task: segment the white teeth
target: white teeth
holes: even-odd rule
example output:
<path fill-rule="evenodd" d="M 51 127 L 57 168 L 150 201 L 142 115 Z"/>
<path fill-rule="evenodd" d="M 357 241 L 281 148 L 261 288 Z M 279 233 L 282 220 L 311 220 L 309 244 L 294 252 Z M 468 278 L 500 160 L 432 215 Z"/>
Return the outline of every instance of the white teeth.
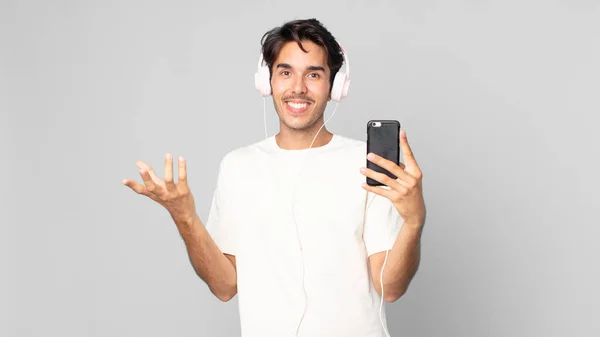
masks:
<path fill-rule="evenodd" d="M 301 109 L 306 108 L 308 104 L 306 103 L 299 103 L 287 102 L 288 105 L 295 109 Z"/>

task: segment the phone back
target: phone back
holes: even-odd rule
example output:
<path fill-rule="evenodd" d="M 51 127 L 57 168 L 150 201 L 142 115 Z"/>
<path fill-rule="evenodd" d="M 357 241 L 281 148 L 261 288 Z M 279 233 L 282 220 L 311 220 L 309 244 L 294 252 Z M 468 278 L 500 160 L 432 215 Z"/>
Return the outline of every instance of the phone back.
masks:
<path fill-rule="evenodd" d="M 393 120 L 371 120 L 367 125 L 367 153 L 372 152 L 397 164 L 399 164 L 400 151 L 399 142 L 400 122 Z M 386 174 L 393 179 L 397 179 L 396 176 L 379 166 L 367 160 L 367 167 L 378 172 Z M 367 177 L 367 184 L 371 186 L 380 186 L 385 185 Z"/>

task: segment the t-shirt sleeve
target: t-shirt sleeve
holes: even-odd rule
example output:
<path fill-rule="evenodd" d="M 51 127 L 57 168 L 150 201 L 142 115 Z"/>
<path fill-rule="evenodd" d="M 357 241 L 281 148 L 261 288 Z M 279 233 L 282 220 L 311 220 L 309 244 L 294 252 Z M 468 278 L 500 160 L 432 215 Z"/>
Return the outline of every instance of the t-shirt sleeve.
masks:
<path fill-rule="evenodd" d="M 365 218 L 363 236 L 368 256 L 391 249 L 399 232 L 402 225 L 403 221 L 398 212 L 389 199 L 371 192 L 367 192 L 367 202 L 365 206 Z"/>
<path fill-rule="evenodd" d="M 213 196 L 208 218 L 205 227 L 212 238 L 223 253 L 232 255 L 236 255 L 236 225 L 234 221 L 233 213 L 231 189 L 229 187 L 232 183 L 233 177 L 228 173 L 228 169 L 225 156 L 220 164 L 216 187 Z"/>

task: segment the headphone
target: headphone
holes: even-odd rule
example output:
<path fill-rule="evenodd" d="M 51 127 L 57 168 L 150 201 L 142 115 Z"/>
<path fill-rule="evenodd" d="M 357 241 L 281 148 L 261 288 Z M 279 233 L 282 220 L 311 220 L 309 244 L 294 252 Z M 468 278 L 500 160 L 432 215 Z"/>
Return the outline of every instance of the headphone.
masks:
<path fill-rule="evenodd" d="M 332 86 L 331 93 L 331 98 L 337 102 L 338 102 L 347 95 L 349 87 L 351 81 L 349 76 L 350 74 L 349 60 L 342 46 L 338 44 L 343 54 L 346 72 L 338 71 L 335 76 Z M 262 52 L 260 53 L 257 71 L 255 74 L 255 87 L 260 92 L 263 97 L 271 95 L 270 73 L 268 65 L 263 65 L 264 61 Z"/>

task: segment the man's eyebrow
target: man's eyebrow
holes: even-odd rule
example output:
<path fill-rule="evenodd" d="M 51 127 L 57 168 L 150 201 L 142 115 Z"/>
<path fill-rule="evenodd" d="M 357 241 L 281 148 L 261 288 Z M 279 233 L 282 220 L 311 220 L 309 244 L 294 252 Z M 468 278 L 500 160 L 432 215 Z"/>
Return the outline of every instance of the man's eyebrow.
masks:
<path fill-rule="evenodd" d="M 278 68 L 290 69 L 292 68 L 291 65 L 290 65 L 286 63 L 280 63 L 275 67 Z"/>
<path fill-rule="evenodd" d="M 320 66 L 309 66 L 308 65 L 307 70 L 314 71 L 320 71 L 325 72 L 325 71 L 324 67 Z M 292 68 L 291 65 L 290 65 L 286 63 L 281 63 L 277 64 L 276 68 L 290 69 Z"/>
<path fill-rule="evenodd" d="M 325 72 L 325 71 L 324 67 L 320 66 L 308 66 L 307 69 L 313 71 L 320 71 Z"/>

